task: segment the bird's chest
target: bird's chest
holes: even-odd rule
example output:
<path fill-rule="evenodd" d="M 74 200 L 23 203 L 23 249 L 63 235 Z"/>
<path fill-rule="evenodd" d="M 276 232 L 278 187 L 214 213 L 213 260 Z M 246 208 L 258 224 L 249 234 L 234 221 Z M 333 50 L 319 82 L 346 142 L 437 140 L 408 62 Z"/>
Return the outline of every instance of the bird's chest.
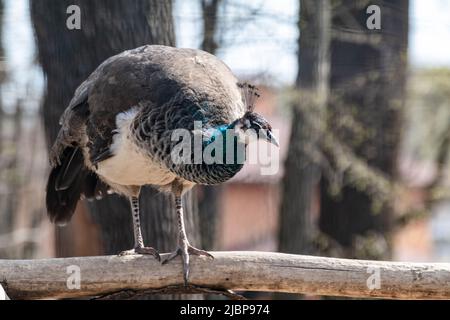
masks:
<path fill-rule="evenodd" d="M 114 135 L 113 142 L 110 148 L 113 154 L 113 156 L 103 161 L 99 162 L 96 172 L 106 180 L 113 183 L 121 185 L 127 185 L 140 186 L 149 184 L 159 186 L 166 185 L 172 182 L 177 177 L 172 173 L 163 164 L 155 160 L 144 150 L 137 145 L 132 137 L 128 126 L 118 126 L 118 133 Z"/>
<path fill-rule="evenodd" d="M 168 184 L 174 180 L 175 175 L 155 161 L 152 161 L 148 156 L 141 152 L 136 148 L 124 144 L 114 156 L 99 163 L 98 166 L 97 173 L 110 182 L 121 185 L 134 185 L 138 186 L 150 184 L 155 185 L 164 185 Z"/>

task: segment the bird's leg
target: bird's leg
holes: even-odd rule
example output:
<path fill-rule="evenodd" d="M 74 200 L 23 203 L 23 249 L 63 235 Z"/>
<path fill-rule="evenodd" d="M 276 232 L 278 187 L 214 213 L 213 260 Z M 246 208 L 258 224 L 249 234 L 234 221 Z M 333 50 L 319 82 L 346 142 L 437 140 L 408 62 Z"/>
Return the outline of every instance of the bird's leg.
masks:
<path fill-rule="evenodd" d="M 135 196 L 130 197 L 130 201 L 132 213 L 133 224 L 134 234 L 134 241 L 135 239 L 134 249 L 121 252 L 120 255 L 136 254 L 149 254 L 154 256 L 157 260 L 161 260 L 159 254 L 154 248 L 150 247 L 145 247 L 144 244 L 140 224 L 139 200 L 139 198 Z"/>
<path fill-rule="evenodd" d="M 177 215 L 178 231 L 178 242 L 177 249 L 168 256 L 162 263 L 165 264 L 176 257 L 180 255 L 182 259 L 183 265 L 183 276 L 185 284 L 187 285 L 189 274 L 189 254 L 206 256 L 211 258 L 215 258 L 211 254 L 206 251 L 198 249 L 192 246 L 189 242 L 186 235 L 182 202 L 181 192 L 175 194 L 175 202 Z"/>

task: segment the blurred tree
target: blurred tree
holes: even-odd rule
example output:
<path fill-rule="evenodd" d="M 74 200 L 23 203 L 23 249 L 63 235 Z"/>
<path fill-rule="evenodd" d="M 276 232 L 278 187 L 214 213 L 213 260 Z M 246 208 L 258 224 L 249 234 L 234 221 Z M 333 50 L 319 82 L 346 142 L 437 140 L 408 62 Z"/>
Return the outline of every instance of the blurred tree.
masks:
<path fill-rule="evenodd" d="M 388 258 L 390 254 L 388 232 L 392 228 L 393 214 L 393 204 L 389 184 L 393 184 L 397 178 L 397 161 L 401 137 L 403 109 L 405 97 L 406 62 L 408 37 L 408 0 L 376 1 L 358 1 L 344 0 L 333 2 L 330 77 L 330 99 L 328 107 L 328 131 L 334 142 L 326 147 L 327 162 L 334 166 L 334 173 L 321 181 L 321 209 L 319 225 L 321 230 L 339 243 L 345 250 L 347 256 L 352 257 L 377 259 Z M 366 12 L 368 5 L 378 5 L 381 13 L 381 30 L 369 30 L 366 23 L 369 16 Z M 348 159 L 352 160 L 343 166 Z M 363 170 L 357 171 L 360 166 Z M 383 186 L 383 182 L 389 182 Z"/>
<path fill-rule="evenodd" d="M 34 258 L 41 253 L 40 241 L 45 237 L 46 229 L 42 228 L 43 204 L 42 180 L 43 172 L 41 164 L 42 136 L 40 122 L 30 119 L 29 100 L 32 94 L 29 86 L 30 76 L 21 74 L 20 80 L 14 75 L 17 75 L 16 65 L 7 60 L 11 57 L 5 55 L 3 38 L 5 30 L 11 32 L 7 26 L 9 20 L 6 12 L 12 13 L 15 3 L 0 1 L 0 85 L 8 87 L 8 99 L 4 100 L 1 91 L 0 96 L 0 258 Z M 27 90 L 21 90 L 24 83 Z M 10 41 L 6 41 L 6 46 L 11 45 Z M 39 189 L 35 188 L 39 183 Z M 15 50 L 10 48 L 10 52 Z"/>
<path fill-rule="evenodd" d="M 214 250 L 216 246 L 216 239 L 217 223 L 219 211 L 219 202 L 221 186 L 205 186 L 197 186 L 195 192 L 198 198 L 199 220 L 202 247 L 207 250 Z M 203 28 L 203 38 L 201 46 L 201 49 L 215 55 L 219 45 L 216 39 L 216 34 L 219 21 L 218 16 L 220 4 L 226 2 L 226 0 L 201 0 L 201 4 Z"/>
<path fill-rule="evenodd" d="M 2 234 L 11 231 L 12 225 L 11 217 L 9 215 L 12 213 L 5 210 L 7 197 L 5 196 L 6 190 L 6 184 L 4 180 L 2 174 L 0 182 L 0 234 Z M 4 5 L 2 0 L 0 0 L 0 63 L 0 84 L 3 84 L 5 76 L 5 66 L 3 44 L 3 23 Z M 3 152 L 4 146 L 4 132 L 3 132 L 5 117 L 2 100 L 0 95 L 0 170 L 4 171 L 5 161 Z"/>
<path fill-rule="evenodd" d="M 286 161 L 280 214 L 279 251 L 299 253 L 342 254 L 353 257 L 368 258 L 384 258 L 389 255 L 389 242 L 386 235 L 392 229 L 393 205 L 392 192 L 397 181 L 397 160 L 401 138 L 403 107 L 405 96 L 406 58 L 408 27 L 408 0 L 369 2 L 380 7 L 382 20 L 381 29 L 370 30 L 366 23 L 370 15 L 366 13 L 369 1 L 315 1 L 301 0 L 299 10 L 299 73 L 297 78 L 291 137 Z M 318 225 L 312 221 L 315 196 L 319 181 L 320 204 Z"/>
<path fill-rule="evenodd" d="M 320 177 L 320 169 L 310 155 L 311 150 L 319 143 L 321 128 L 325 119 L 326 109 L 328 79 L 330 6 L 328 0 L 300 0 L 298 25 L 300 33 L 298 44 L 298 73 L 296 83 L 298 93 L 293 104 L 292 126 L 288 153 L 285 165 L 285 174 L 283 178 L 282 185 L 279 231 L 279 251 L 291 253 L 312 253 L 311 243 L 315 234 L 312 219 L 313 196 Z"/>
<path fill-rule="evenodd" d="M 448 177 L 450 162 L 450 110 L 449 106 L 450 96 L 450 69 L 446 68 L 433 68 L 429 69 L 414 70 L 409 77 L 408 104 L 408 111 L 405 115 L 406 121 L 405 137 L 402 150 L 405 154 L 419 162 L 435 163 L 435 173 L 433 178 L 429 180 L 426 187 L 427 211 L 432 208 L 436 201 L 447 199 L 450 197 L 450 189 L 445 185 Z M 419 213 L 423 216 L 424 212 L 412 212 L 408 215 L 412 218 Z"/>
<path fill-rule="evenodd" d="M 14 232 L 17 226 L 15 224 L 15 218 L 14 214 L 16 211 L 18 206 L 20 182 L 19 175 L 19 168 L 18 163 L 20 148 L 19 148 L 22 131 L 23 111 L 21 101 L 17 101 L 13 115 L 12 121 L 8 121 L 11 128 L 10 136 L 8 137 L 6 146 L 8 150 L 5 150 L 4 159 L 5 161 L 3 171 L 5 175 L 2 180 L 5 184 L 4 192 L 3 196 L 4 206 L 2 214 L 2 219 L 4 230 L 0 227 L 0 234 L 6 232 Z M 12 254 L 18 254 L 21 250 L 18 248 L 9 248 Z"/>
<path fill-rule="evenodd" d="M 5 70 L 6 70 L 4 55 L 3 45 L 3 41 L 2 37 L 3 33 L 3 21 L 4 9 L 4 5 L 2 0 L 0 0 L 0 84 L 3 84 L 6 74 Z M 3 119 L 4 113 L 1 96 L 0 97 L 0 156 L 2 151 L 3 129 Z"/>
<path fill-rule="evenodd" d="M 47 80 L 47 88 L 42 110 L 42 115 L 47 135 L 48 146 L 51 145 L 59 129 L 58 121 L 61 114 L 68 104 L 77 86 L 105 59 L 124 50 L 147 44 L 175 45 L 175 39 L 172 17 L 172 2 L 156 0 L 131 1 L 123 0 L 98 0 L 94 1 L 84 0 L 40 0 L 31 2 L 31 11 L 39 52 L 39 59 Z M 130 211 L 128 201 L 113 195 L 87 204 L 88 209 L 98 226 L 103 254 L 115 254 L 133 246 L 133 236 Z M 175 211 L 167 195 L 159 193 L 150 188 L 145 188 L 141 196 L 143 233 L 145 244 L 153 246 L 161 251 L 172 251 L 176 244 L 176 234 Z M 57 228 L 57 256 L 79 255 L 80 251 L 74 245 L 78 238 L 89 239 L 86 245 L 95 246 L 96 240 L 89 233 L 89 221 L 79 225 L 75 222 L 63 229 Z M 196 202 L 188 193 L 186 201 L 186 225 L 193 244 L 199 243 L 199 236 L 193 232 L 197 231 Z M 81 10 L 81 29 L 69 30 L 66 26 L 66 20 L 70 15 L 65 12 L 70 5 L 78 5 Z M 80 220 L 86 208 L 80 202 L 74 219 Z M 94 254 L 100 253 L 85 247 L 83 252 Z"/>
<path fill-rule="evenodd" d="M 224 2 L 223 0 L 201 0 L 201 4 L 203 28 L 203 38 L 201 48 L 206 51 L 214 54 L 219 46 L 216 39 L 216 35 L 218 23 L 219 22 L 218 15 L 220 4 Z"/>
<path fill-rule="evenodd" d="M 15 143 L 20 135 L 20 129 L 22 117 L 21 106 L 18 103 L 12 118 L 4 111 L 0 95 L 0 235 L 13 232 L 14 230 L 14 211 L 16 207 L 17 198 L 15 192 L 19 186 L 16 180 L 17 150 Z M 0 84 L 4 83 L 6 76 L 6 65 L 4 57 L 3 41 L 4 3 L 0 0 Z M 18 252 L 17 248 L 7 246 L 6 244 L 0 243 L 0 257 L 7 258 L 16 257 Z"/>

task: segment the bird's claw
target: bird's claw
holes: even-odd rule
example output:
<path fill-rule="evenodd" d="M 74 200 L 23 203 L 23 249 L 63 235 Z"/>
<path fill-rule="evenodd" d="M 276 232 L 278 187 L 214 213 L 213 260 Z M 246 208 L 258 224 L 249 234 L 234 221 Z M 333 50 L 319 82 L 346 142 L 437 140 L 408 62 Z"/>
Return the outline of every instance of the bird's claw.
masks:
<path fill-rule="evenodd" d="M 189 255 L 205 256 L 214 259 L 213 255 L 212 255 L 206 251 L 196 248 L 192 246 L 188 243 L 181 243 L 174 252 L 170 253 L 168 257 L 163 260 L 162 264 L 165 264 L 172 260 L 178 256 L 181 256 L 183 264 L 183 277 L 185 285 L 189 284 L 188 283 L 189 273 L 190 269 L 189 260 Z"/>
<path fill-rule="evenodd" d="M 136 247 L 136 248 L 129 250 L 123 251 L 119 253 L 119 256 L 132 255 L 136 254 L 151 255 L 155 257 L 158 261 L 162 261 L 161 260 L 160 256 L 157 250 L 151 247 Z"/>

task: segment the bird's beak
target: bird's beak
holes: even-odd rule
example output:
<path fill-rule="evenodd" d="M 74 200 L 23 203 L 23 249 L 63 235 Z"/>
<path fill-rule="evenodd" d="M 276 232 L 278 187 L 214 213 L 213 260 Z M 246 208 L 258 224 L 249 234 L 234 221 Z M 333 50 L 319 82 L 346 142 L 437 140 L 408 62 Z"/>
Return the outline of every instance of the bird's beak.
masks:
<path fill-rule="evenodd" d="M 264 139 L 270 143 L 275 145 L 275 146 L 279 147 L 279 143 L 277 139 L 273 136 L 271 131 L 269 130 L 260 130 L 259 134 L 261 139 Z"/>

